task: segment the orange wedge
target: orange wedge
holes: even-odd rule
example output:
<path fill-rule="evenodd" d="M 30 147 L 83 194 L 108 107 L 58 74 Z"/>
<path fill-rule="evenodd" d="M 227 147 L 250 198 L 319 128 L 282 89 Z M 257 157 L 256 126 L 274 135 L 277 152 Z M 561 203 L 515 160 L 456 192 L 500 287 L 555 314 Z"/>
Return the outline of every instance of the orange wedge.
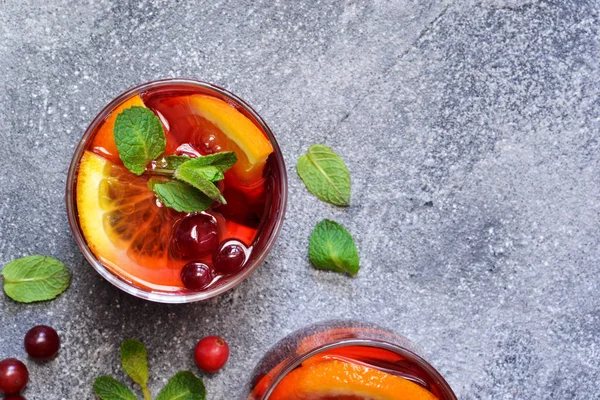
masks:
<path fill-rule="evenodd" d="M 273 146 L 261 129 L 254 124 L 250 119 L 232 105 L 216 97 L 200 94 L 190 95 L 161 99 L 157 101 L 150 99 L 148 104 L 155 112 L 163 117 L 170 131 L 177 139 L 180 145 L 190 145 L 202 154 L 209 154 L 224 151 L 235 151 L 238 160 L 231 170 L 226 173 L 226 180 L 229 186 L 233 185 L 245 189 L 251 189 L 263 183 L 263 171 L 268 157 L 273 151 Z M 170 149 L 167 142 L 167 153 L 174 149 Z"/>
<path fill-rule="evenodd" d="M 264 167 L 268 157 L 273 151 L 273 147 L 268 139 L 263 133 L 253 122 L 234 107 L 226 102 L 215 97 L 203 95 L 192 95 L 187 97 L 192 114 L 207 120 L 226 136 L 226 138 L 217 138 L 223 150 L 235 151 L 238 158 L 238 162 L 232 167 L 232 172 L 241 182 L 250 183 L 261 179 Z"/>
<path fill-rule="evenodd" d="M 133 174 L 123 167 L 115 164 L 105 158 L 87 150 L 81 159 L 77 181 L 76 196 L 80 227 L 91 251 L 104 265 L 144 287 L 165 286 L 180 287 L 179 269 L 168 264 L 169 240 L 175 214 L 171 210 L 157 205 L 154 195 L 147 187 L 147 179 Z"/>
<path fill-rule="evenodd" d="M 437 400 L 435 396 L 420 386 L 408 380 L 372 368 L 338 360 L 329 360 L 320 362 L 309 363 L 290 372 L 279 384 L 270 396 L 268 400 L 323 400 L 327 399 L 368 400 Z"/>
<path fill-rule="evenodd" d="M 98 130 L 92 142 L 91 147 L 96 151 L 104 156 L 113 162 L 119 162 L 119 155 L 114 138 L 113 130 L 116 118 L 123 110 L 135 106 L 145 107 L 143 101 L 139 95 L 135 95 L 122 103 L 109 114 Z"/>

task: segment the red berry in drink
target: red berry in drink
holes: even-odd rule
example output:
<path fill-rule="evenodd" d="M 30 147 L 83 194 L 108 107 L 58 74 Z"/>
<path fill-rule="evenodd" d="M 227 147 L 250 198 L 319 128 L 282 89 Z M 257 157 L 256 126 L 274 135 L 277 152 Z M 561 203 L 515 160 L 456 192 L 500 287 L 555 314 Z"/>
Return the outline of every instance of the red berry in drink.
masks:
<path fill-rule="evenodd" d="M 48 326 L 40 325 L 29 330 L 25 337 L 24 344 L 26 350 L 30 357 L 37 360 L 48 360 L 54 358 L 58 353 L 60 346 L 60 339 L 56 331 L 52 328 Z"/>
<path fill-rule="evenodd" d="M 214 373 L 221 369 L 227 361 L 229 356 L 229 347 L 225 340 L 217 336 L 209 336 L 200 340 L 196 346 L 194 354 L 195 361 L 198 367 L 205 372 Z"/>
<path fill-rule="evenodd" d="M 178 255 L 183 259 L 196 259 L 201 258 L 210 254 L 215 250 L 218 245 L 218 236 L 216 219 L 210 215 L 204 214 L 196 214 L 185 217 L 181 220 L 176 228 L 173 237 L 173 248 Z"/>
<path fill-rule="evenodd" d="M 212 270 L 208 265 L 200 262 L 190 262 L 183 267 L 181 274 L 181 279 L 184 286 L 188 289 L 194 291 L 200 291 L 208 287 L 214 278 Z"/>
<path fill-rule="evenodd" d="M 221 244 L 218 249 L 213 255 L 213 265 L 216 271 L 222 274 L 234 274 L 240 271 L 243 267 L 246 261 L 248 251 L 245 245 L 238 241 L 234 240 L 229 240 Z"/>
<path fill-rule="evenodd" d="M 15 395 L 20 393 L 26 385 L 28 381 L 29 375 L 27 368 L 21 361 L 13 358 L 9 358 L 0 362 L 0 394 Z"/>
<path fill-rule="evenodd" d="M 9 396 L 4 398 L 4 400 L 27 400 L 22 396 L 19 395 L 15 396 Z"/>

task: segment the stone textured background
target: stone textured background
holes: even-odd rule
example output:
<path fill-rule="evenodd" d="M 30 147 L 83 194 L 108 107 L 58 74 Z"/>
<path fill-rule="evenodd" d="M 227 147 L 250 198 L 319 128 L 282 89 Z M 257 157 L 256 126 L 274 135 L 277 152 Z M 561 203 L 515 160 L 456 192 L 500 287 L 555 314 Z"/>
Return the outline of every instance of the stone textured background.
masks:
<path fill-rule="evenodd" d="M 195 369 L 190 353 L 195 341 L 207 334 L 223 334 L 232 346 L 232 358 L 222 373 L 205 377 L 210 400 L 237 399 L 251 368 L 277 339 L 314 321 L 345 316 L 379 322 L 417 342 L 462 399 L 597 399 L 600 376 L 600 3 L 596 0 L 520 1 L 516 0 L 276 1 L 128 1 L 0 0 L 0 219 L 0 263 L 37 252 L 62 259 L 75 272 L 72 287 L 55 302 L 21 306 L 0 295 L 0 357 L 25 357 L 21 338 L 32 325 L 44 323 L 56 326 L 65 342 L 59 358 L 45 365 L 28 361 L 31 377 L 27 399 L 92 399 L 91 382 L 102 373 L 126 380 L 118 365 L 118 346 L 124 338 L 137 337 L 147 343 L 152 371 L 151 388 L 155 394 L 176 370 Z M 263 267 L 237 289 L 207 303 L 178 306 L 153 304 L 128 296 L 101 279 L 83 259 L 70 235 L 64 205 L 64 183 L 72 152 L 87 124 L 110 99 L 133 85 L 163 77 L 189 77 L 213 82 L 238 94 L 256 108 L 274 130 L 288 163 L 290 197 L 286 222 L 277 244 Z M 346 159 L 353 178 L 352 207 L 336 209 L 310 196 L 295 173 L 295 160 L 313 143 L 327 143 Z M 311 269 L 307 259 L 307 237 L 316 222 L 326 217 L 341 221 L 356 236 L 363 268 L 355 279 Z"/>

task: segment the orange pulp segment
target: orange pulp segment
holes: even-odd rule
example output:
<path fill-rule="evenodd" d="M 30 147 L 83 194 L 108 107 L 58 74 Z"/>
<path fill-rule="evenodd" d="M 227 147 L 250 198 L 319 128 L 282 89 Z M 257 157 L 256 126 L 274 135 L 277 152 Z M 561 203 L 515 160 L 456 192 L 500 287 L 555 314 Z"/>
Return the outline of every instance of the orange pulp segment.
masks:
<path fill-rule="evenodd" d="M 268 400 L 313 400 L 336 399 L 375 400 L 432 400 L 437 399 L 434 395 L 419 385 L 403 378 L 380 371 L 376 369 L 348 362 L 333 360 L 325 360 L 321 362 L 308 363 L 290 372 L 278 385 L 270 396 Z"/>
<path fill-rule="evenodd" d="M 119 162 L 119 155 L 114 138 L 113 130 L 116 118 L 122 111 L 133 106 L 138 106 L 145 107 L 144 103 L 139 95 L 135 95 L 122 103 L 113 110 L 106 118 L 95 135 L 91 146 L 95 151 L 103 155 L 111 161 L 114 162 Z"/>
<path fill-rule="evenodd" d="M 117 270 L 125 277 L 145 287 L 160 286 L 172 286 L 174 290 L 182 286 L 178 268 L 171 267 L 168 262 L 169 240 L 175 214 L 168 209 L 157 205 L 154 195 L 147 187 L 147 179 L 133 174 L 126 169 L 90 151 L 86 151 L 81 159 L 77 181 L 76 196 L 80 227 L 90 249 L 99 260 L 110 269 Z"/>

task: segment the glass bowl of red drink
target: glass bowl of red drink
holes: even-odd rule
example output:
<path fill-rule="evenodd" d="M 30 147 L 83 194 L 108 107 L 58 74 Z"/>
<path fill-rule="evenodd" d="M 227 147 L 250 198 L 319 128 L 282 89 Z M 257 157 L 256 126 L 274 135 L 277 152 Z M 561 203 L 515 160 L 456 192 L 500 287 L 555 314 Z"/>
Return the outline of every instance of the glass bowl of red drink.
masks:
<path fill-rule="evenodd" d="M 109 103 L 96 117 L 85 132 L 74 152 L 67 179 L 66 197 L 68 220 L 76 242 L 87 260 L 104 278 L 127 293 L 147 300 L 165 303 L 185 303 L 204 300 L 218 295 L 236 286 L 249 276 L 264 260 L 274 245 L 284 219 L 287 197 L 287 176 L 283 157 L 273 134 L 263 119 L 244 101 L 235 95 L 212 84 L 186 79 L 167 79 L 146 83 L 128 90 Z M 217 201 L 206 210 L 199 212 L 181 212 L 165 206 L 152 192 L 149 180 L 165 174 L 163 162 L 170 156 L 201 157 L 226 151 L 236 152 L 237 160 L 216 185 L 226 200 L 226 204 Z M 118 115 L 130 107 L 149 108 L 159 119 L 163 127 L 166 145 L 163 157 L 149 163 L 145 171 L 139 176 L 128 171 L 121 159 L 115 143 L 113 128 Z"/>
<path fill-rule="evenodd" d="M 279 342 L 264 356 L 255 369 L 241 400 L 284 400 L 307 399 L 370 399 L 453 400 L 457 399 L 447 382 L 420 354 L 419 349 L 409 340 L 375 324 L 351 320 L 334 320 L 313 325 L 295 332 Z"/>

